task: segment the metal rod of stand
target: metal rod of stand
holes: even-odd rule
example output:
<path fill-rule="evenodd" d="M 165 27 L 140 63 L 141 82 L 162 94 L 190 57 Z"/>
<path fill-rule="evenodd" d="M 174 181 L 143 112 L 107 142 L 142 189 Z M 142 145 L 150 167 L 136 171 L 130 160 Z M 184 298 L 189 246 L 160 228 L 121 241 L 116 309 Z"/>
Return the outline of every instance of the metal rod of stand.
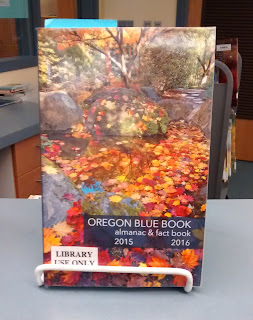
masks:
<path fill-rule="evenodd" d="M 36 280 L 38 286 L 42 286 L 44 283 L 44 271 L 68 271 L 89 272 L 93 272 L 116 273 L 126 273 L 149 274 L 157 274 L 176 275 L 180 275 L 186 277 L 186 284 L 184 288 L 185 292 L 191 292 L 193 285 L 193 278 L 191 272 L 187 270 L 179 268 L 171 268 L 149 267 L 136 267 L 102 266 L 75 266 L 52 264 L 43 264 L 36 267 L 34 272 Z"/>

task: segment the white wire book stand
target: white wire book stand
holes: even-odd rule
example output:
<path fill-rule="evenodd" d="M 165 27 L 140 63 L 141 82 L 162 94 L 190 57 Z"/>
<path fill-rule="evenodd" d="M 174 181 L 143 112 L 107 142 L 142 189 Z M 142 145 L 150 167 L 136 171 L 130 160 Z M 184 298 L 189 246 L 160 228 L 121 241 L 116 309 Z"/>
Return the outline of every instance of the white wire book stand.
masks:
<path fill-rule="evenodd" d="M 180 268 L 173 268 L 151 267 L 132 267 L 110 266 L 78 266 L 74 265 L 72 266 L 67 265 L 51 264 L 43 264 L 36 267 L 34 273 L 35 271 L 35 276 L 38 286 L 42 286 L 44 283 L 44 271 L 67 271 L 88 272 L 92 272 L 115 273 L 126 273 L 149 274 L 155 274 L 176 275 L 180 275 L 186 277 L 186 284 L 184 288 L 185 292 L 191 292 L 193 285 L 193 278 L 191 272 L 187 270 Z"/>

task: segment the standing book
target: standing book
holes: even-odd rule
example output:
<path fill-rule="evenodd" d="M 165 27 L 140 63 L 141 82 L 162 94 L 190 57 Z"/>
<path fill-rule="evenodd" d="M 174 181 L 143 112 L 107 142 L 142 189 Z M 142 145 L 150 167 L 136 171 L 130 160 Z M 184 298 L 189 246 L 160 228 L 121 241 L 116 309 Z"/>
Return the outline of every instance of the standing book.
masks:
<path fill-rule="evenodd" d="M 180 268 L 187 269 L 192 273 L 195 286 L 199 286 L 201 281 L 209 157 L 215 46 L 215 28 L 91 28 L 87 29 L 38 29 L 41 131 L 44 263 L 64 265 L 157 267 Z M 162 287 L 185 286 L 184 276 L 71 272 L 47 271 L 45 275 L 45 285 L 53 286 L 142 287 Z"/>

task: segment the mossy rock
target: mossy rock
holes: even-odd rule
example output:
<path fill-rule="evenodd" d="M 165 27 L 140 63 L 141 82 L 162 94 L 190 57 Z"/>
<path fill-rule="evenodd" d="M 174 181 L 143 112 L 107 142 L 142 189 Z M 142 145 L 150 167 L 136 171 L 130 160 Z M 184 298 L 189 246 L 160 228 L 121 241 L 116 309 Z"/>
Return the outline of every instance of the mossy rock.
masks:
<path fill-rule="evenodd" d="M 118 89 L 104 90 L 100 93 L 95 93 L 95 98 L 91 97 L 86 103 L 91 102 L 88 117 L 86 121 L 86 126 L 89 132 L 93 135 L 100 136 L 100 135 L 125 136 L 149 136 L 166 133 L 168 124 L 170 120 L 165 109 L 157 104 L 152 100 L 139 91 L 133 89 L 117 88 Z"/>
<path fill-rule="evenodd" d="M 118 202 L 114 202 L 110 200 L 110 196 L 111 197 L 116 195 L 114 193 L 106 192 L 99 192 L 94 195 L 94 200 L 84 199 L 82 202 L 82 206 L 84 214 L 89 215 L 122 216 L 139 216 L 140 211 L 141 212 L 146 210 L 141 203 L 130 198 L 125 196 L 119 195 L 122 199 L 122 200 Z"/>
<path fill-rule="evenodd" d="M 47 228 L 51 227 L 60 221 L 65 221 L 66 219 L 67 212 L 73 204 L 73 201 L 77 201 L 83 197 L 83 192 L 77 189 L 73 182 L 65 175 L 59 167 L 58 167 L 51 161 L 44 156 L 42 156 L 42 172 L 43 194 L 42 200 L 43 206 L 43 225 Z M 65 194 L 70 194 L 73 198 L 73 200 L 68 200 L 70 199 L 64 197 Z"/>

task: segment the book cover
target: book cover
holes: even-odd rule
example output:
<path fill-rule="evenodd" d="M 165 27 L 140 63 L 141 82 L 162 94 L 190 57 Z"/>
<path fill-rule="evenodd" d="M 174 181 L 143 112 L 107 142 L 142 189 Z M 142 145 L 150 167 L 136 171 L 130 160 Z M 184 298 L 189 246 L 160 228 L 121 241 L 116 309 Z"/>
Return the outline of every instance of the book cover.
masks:
<path fill-rule="evenodd" d="M 120 266 L 184 268 L 192 272 L 195 286 L 199 286 L 201 281 L 208 173 L 215 47 L 215 28 L 91 28 L 87 29 L 38 29 L 41 127 L 44 263 L 92 266 L 99 265 Z M 183 276 L 160 275 L 122 274 L 47 271 L 45 275 L 45 285 L 52 286 L 144 287 L 169 287 L 186 285 Z"/>

